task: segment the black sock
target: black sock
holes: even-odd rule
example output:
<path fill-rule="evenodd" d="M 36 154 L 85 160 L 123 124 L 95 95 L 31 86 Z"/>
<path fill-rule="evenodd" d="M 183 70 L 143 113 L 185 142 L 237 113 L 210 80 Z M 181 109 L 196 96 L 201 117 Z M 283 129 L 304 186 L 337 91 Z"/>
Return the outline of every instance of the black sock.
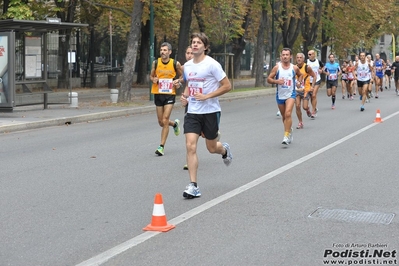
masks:
<path fill-rule="evenodd" d="M 164 145 L 160 144 L 161 147 L 164 147 Z"/>
<path fill-rule="evenodd" d="M 176 121 L 173 126 L 174 129 L 177 125 Z"/>
<path fill-rule="evenodd" d="M 222 156 L 222 157 L 224 160 L 227 156 L 227 150 L 225 150 L 225 154 L 223 155 Z"/>
<path fill-rule="evenodd" d="M 195 182 L 190 182 L 196 187 L 197 187 L 197 183 Z"/>
<path fill-rule="evenodd" d="M 332 103 L 334 106 L 336 97 L 334 94 L 332 97 Z"/>

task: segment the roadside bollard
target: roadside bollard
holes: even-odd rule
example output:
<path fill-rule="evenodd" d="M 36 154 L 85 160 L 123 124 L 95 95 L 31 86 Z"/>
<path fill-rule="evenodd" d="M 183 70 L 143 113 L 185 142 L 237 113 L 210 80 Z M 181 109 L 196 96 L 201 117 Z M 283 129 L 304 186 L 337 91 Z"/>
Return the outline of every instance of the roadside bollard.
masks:
<path fill-rule="evenodd" d="M 72 93 L 68 93 L 68 97 L 70 98 L 70 107 L 73 108 L 77 108 L 78 106 L 78 93 L 76 92 L 70 92 Z"/>
<path fill-rule="evenodd" d="M 118 89 L 110 89 L 110 94 L 111 102 L 113 103 L 117 103 L 118 99 Z"/>

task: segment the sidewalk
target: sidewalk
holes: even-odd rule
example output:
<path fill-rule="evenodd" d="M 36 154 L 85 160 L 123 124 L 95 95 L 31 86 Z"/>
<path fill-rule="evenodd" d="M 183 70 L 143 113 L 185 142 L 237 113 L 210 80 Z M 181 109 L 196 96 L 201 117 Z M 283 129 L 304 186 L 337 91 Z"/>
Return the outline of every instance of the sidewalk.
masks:
<path fill-rule="evenodd" d="M 149 88 L 143 88 L 133 89 L 132 102 L 125 105 L 121 104 L 111 104 L 109 89 L 103 89 L 89 89 L 75 90 L 78 94 L 78 108 L 73 108 L 68 104 L 50 104 L 48 109 L 43 109 L 43 105 L 37 105 L 14 107 L 13 113 L 0 113 L 0 132 L 4 133 L 27 130 L 46 127 L 93 121 L 150 112 L 155 112 L 154 102 L 149 100 Z M 267 87 L 262 87 L 256 90 L 241 92 L 236 92 L 232 91 L 218 98 L 222 101 L 268 95 L 273 95 L 275 92 L 275 88 Z M 254 87 L 255 79 L 246 79 L 244 80 L 234 80 L 234 89 L 249 87 Z M 58 94 L 63 98 L 68 93 L 63 92 Z M 178 100 L 174 108 L 181 108 Z M 57 93 L 51 93 L 53 97 L 57 97 Z"/>

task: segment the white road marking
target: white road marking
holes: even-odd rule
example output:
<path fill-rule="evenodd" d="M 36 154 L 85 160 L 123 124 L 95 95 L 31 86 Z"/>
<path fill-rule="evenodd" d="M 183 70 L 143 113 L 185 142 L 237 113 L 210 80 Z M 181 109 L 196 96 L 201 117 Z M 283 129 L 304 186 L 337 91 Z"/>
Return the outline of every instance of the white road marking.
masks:
<path fill-rule="evenodd" d="M 322 153 L 362 133 L 375 126 L 379 125 L 379 123 L 373 123 L 328 145 L 316 151 L 294 161 L 252 181 L 227 193 L 207 202 L 176 217 L 168 221 L 168 223 L 175 225 L 179 224 L 213 207 L 258 185 L 296 166 L 301 164 Z M 100 265 L 129 249 L 142 243 L 161 233 L 162 232 L 156 232 L 148 231 L 133 238 L 98 255 L 75 266 L 94 266 Z M 383 122 L 399 114 L 399 111 L 384 118 Z"/>

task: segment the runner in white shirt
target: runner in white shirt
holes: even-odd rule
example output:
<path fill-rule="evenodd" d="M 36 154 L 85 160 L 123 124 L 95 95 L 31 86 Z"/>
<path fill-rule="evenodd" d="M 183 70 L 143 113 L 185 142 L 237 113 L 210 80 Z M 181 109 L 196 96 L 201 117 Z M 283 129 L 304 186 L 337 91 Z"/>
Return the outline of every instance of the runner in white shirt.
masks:
<path fill-rule="evenodd" d="M 360 60 L 358 60 L 355 66 L 353 71 L 355 78 L 357 81 L 357 85 L 360 97 L 362 104 L 360 108 L 360 112 L 365 110 L 364 105 L 366 101 L 368 95 L 368 91 L 369 83 L 371 82 L 371 78 L 370 77 L 369 72 L 372 71 L 372 67 L 368 61 L 366 60 L 366 56 L 365 52 L 362 52 L 359 54 Z"/>
<path fill-rule="evenodd" d="M 202 134 L 205 138 L 206 147 L 210 153 L 220 154 L 226 166 L 230 165 L 233 157 L 231 153 L 229 144 L 225 143 L 221 143 L 217 140 L 218 134 L 221 108 L 217 97 L 231 90 L 231 85 L 229 80 L 219 63 L 207 55 L 210 51 L 210 43 L 208 37 L 203 33 L 194 33 L 191 37 L 191 45 L 194 58 L 184 64 L 184 76 L 187 80 L 187 85 L 181 97 L 181 102 L 184 107 L 188 104 L 188 109 L 184 119 L 184 133 L 186 137 L 186 142 L 187 160 L 190 183 L 183 192 L 183 197 L 190 199 L 201 196 L 201 193 L 197 184 L 197 175 L 198 165 L 197 146 L 199 138 Z"/>
<path fill-rule="evenodd" d="M 307 65 L 309 65 L 312 69 L 314 73 L 316 73 L 317 77 L 315 81 L 312 77 L 310 81 L 314 87 L 314 89 L 311 93 L 311 98 L 312 111 L 311 118 L 313 118 L 314 119 L 317 115 L 317 110 L 318 112 L 317 105 L 317 93 L 319 89 L 321 82 L 321 77 L 320 75 L 324 66 L 323 62 L 319 61 L 316 57 L 316 53 L 313 49 L 308 52 L 308 56 Z"/>
<path fill-rule="evenodd" d="M 266 81 L 270 84 L 277 84 L 276 97 L 277 104 L 282 116 L 282 119 L 284 127 L 284 136 L 282 144 L 287 145 L 291 143 L 293 139 L 292 132 L 292 113 L 295 102 L 296 96 L 296 87 L 300 87 L 303 79 L 303 75 L 302 74 L 297 66 L 291 63 L 292 55 L 291 49 L 287 48 L 283 48 L 280 56 L 281 62 L 272 69 Z M 294 79 L 297 75 L 298 80 Z"/>

